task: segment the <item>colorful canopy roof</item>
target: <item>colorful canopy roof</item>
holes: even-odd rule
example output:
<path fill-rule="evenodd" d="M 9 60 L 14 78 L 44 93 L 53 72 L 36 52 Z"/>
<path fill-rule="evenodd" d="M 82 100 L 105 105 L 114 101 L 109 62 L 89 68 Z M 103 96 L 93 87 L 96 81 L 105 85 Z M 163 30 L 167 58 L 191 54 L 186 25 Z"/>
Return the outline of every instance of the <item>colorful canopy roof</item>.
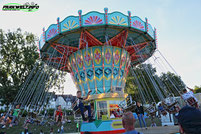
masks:
<path fill-rule="evenodd" d="M 123 14 L 119 12 L 108 13 L 108 8 L 104 8 L 105 13 L 101 13 L 94 11 L 90 12 L 84 15 L 83 16 L 81 10 L 78 11 L 79 16 L 69 16 L 64 19 L 61 23 L 58 17 L 57 24 L 50 25 L 46 31 L 43 28 L 43 33 L 40 39 L 39 44 L 39 48 L 42 55 L 46 55 L 41 59 L 46 60 L 51 60 L 57 64 L 61 57 L 65 56 L 67 58 L 74 52 L 78 50 L 86 47 L 99 46 L 109 45 L 123 48 L 128 51 L 131 57 L 131 61 L 135 64 L 142 62 L 151 56 L 156 48 L 156 40 L 155 31 L 149 23 L 147 19 L 145 19 L 146 21 L 141 20 L 138 16 L 131 16 L 131 12 L 128 12 L 128 16 Z M 58 53 L 54 53 L 53 59 L 50 59 L 50 53 L 51 55 L 55 49 Z M 65 70 L 69 71 L 67 65 Z M 61 68 L 65 67 L 64 62 Z M 143 60 L 139 60 L 139 58 L 143 58 Z M 57 60 L 54 59 L 57 58 Z"/>

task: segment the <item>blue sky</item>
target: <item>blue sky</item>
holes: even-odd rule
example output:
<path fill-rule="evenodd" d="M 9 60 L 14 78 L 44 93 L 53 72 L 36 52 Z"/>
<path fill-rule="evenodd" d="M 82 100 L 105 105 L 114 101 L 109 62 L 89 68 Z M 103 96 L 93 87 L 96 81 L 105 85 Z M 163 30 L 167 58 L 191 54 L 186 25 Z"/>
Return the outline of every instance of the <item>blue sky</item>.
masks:
<path fill-rule="evenodd" d="M 3 4 L 11 3 L 18 3 L 33 2 L 37 3 L 40 7 L 39 11 L 31 13 L 19 12 L 6 12 L 0 11 L 0 28 L 6 31 L 7 29 L 16 30 L 19 26 L 22 30 L 32 32 L 39 36 L 42 32 L 42 27 L 48 28 L 49 25 L 56 22 L 57 17 L 60 17 L 60 20 L 62 20 L 66 17 L 72 15 L 78 15 L 78 10 L 82 9 L 83 14 L 84 14 L 90 11 L 95 11 L 104 12 L 104 7 L 108 7 L 109 12 L 118 11 L 127 14 L 128 9 L 130 11 L 132 16 L 138 16 L 144 20 L 145 16 L 148 18 L 149 22 L 152 26 L 157 28 L 158 38 L 158 48 L 163 54 L 188 86 L 192 87 L 196 85 L 201 85 L 201 0 L 101 0 L 97 1 L 93 0 L 11 0 L 0 0 L 0 7 L 2 8 Z M 70 93 L 75 94 L 76 90 L 69 76 L 67 76 L 67 83 L 65 83 L 66 88 L 66 93 Z"/>

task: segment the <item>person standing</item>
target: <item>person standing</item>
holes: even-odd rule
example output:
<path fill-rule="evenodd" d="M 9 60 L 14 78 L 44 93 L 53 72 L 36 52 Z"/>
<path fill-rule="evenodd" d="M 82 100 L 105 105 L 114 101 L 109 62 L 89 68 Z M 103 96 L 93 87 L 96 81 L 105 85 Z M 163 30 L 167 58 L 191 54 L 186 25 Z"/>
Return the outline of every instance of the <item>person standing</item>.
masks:
<path fill-rule="evenodd" d="M 142 122 L 143 122 L 144 126 L 147 129 L 146 122 L 145 122 L 145 118 L 144 118 L 144 109 L 143 109 L 143 106 L 141 106 L 140 102 L 138 102 L 136 103 L 137 105 L 136 105 L 136 110 L 135 111 L 138 117 L 139 122 L 140 126 L 142 128 Z M 141 121 L 143 121 L 141 122 Z"/>

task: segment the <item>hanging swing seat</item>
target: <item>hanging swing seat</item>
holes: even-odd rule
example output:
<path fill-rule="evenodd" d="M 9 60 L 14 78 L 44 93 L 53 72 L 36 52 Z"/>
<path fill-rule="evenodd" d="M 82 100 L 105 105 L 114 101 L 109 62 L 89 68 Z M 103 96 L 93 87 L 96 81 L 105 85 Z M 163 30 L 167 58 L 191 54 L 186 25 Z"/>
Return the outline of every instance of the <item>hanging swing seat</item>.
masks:
<path fill-rule="evenodd" d="M 160 113 L 164 116 L 168 115 L 167 114 L 167 110 L 166 112 L 167 106 L 164 102 L 163 104 L 161 104 L 158 108 L 159 113 Z"/>
<path fill-rule="evenodd" d="M 73 101 L 75 102 L 72 104 L 73 113 L 74 117 L 75 120 L 79 121 L 83 120 L 82 119 L 80 108 L 77 107 L 77 101 Z M 88 110 L 84 108 L 84 113 Z"/>
<path fill-rule="evenodd" d="M 119 103 L 119 106 L 124 112 L 129 111 L 134 111 L 136 108 L 136 103 L 134 100 L 133 102 L 130 96 L 127 96 L 124 100 Z"/>
<path fill-rule="evenodd" d="M 145 110 L 149 113 L 147 114 L 153 117 L 156 117 L 156 113 L 157 111 L 155 107 L 155 106 L 152 105 L 150 106 Z"/>
<path fill-rule="evenodd" d="M 168 109 L 167 110 L 170 114 L 174 114 L 179 112 L 180 109 L 178 105 L 178 102 L 177 101 L 173 103 L 169 105 L 168 104 Z"/>
<path fill-rule="evenodd" d="M 74 119 L 80 121 L 82 119 L 81 112 L 79 108 L 75 109 L 76 105 L 77 104 L 73 105 L 72 106 L 73 111 Z"/>
<path fill-rule="evenodd" d="M 195 99 L 194 97 L 191 97 L 186 100 L 186 101 L 188 105 L 192 106 L 197 108 L 198 107 L 198 103 Z"/>
<path fill-rule="evenodd" d="M 170 113 L 171 114 L 178 113 L 179 109 L 180 109 L 178 105 L 178 103 L 176 100 L 175 102 L 168 104 L 164 103 L 163 106 L 165 110 L 166 111 Z M 167 114 L 168 113 L 164 114 L 167 115 Z"/>
<path fill-rule="evenodd" d="M 166 110 L 162 110 L 161 113 L 164 117 L 165 116 L 167 115 L 167 111 Z"/>
<path fill-rule="evenodd" d="M 124 112 L 127 111 L 134 111 L 136 108 L 136 103 L 134 102 L 131 103 L 127 102 L 127 105 L 126 105 L 122 103 L 122 105 L 120 102 L 119 106 Z"/>

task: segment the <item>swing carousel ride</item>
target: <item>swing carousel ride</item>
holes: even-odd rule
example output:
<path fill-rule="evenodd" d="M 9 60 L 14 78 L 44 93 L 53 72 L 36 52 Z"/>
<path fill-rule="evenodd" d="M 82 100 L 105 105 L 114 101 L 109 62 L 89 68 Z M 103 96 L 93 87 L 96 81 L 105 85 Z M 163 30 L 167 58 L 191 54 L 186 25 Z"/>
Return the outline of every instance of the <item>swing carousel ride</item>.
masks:
<path fill-rule="evenodd" d="M 57 79 L 58 75 L 63 75 L 63 71 L 70 73 L 77 89 L 77 90 L 81 91 L 83 97 L 87 96 L 88 92 L 92 91 L 87 100 L 85 101 L 91 103 L 95 112 L 95 121 L 91 122 L 82 122 L 80 129 L 81 133 L 87 132 L 96 133 L 121 133 L 125 131 L 123 128 L 121 121 L 122 110 L 129 106 L 133 106 L 133 101 L 124 90 L 129 69 L 133 77 L 137 78 L 138 75 L 144 76 L 144 73 L 135 71 L 135 68 L 142 63 L 146 62 L 160 66 L 159 70 L 168 66 L 173 69 L 161 53 L 156 49 L 157 45 L 156 30 L 148 23 L 148 19 L 143 20 L 136 16 L 132 16 L 130 11 L 127 16 L 119 12 L 108 13 L 108 9 L 104 8 L 104 13 L 93 11 L 83 15 L 81 10 L 78 11 L 78 16 L 68 16 L 62 22 L 58 17 L 57 24 L 53 24 L 48 27 L 47 30 L 43 29 L 43 33 L 40 39 L 39 44 L 40 55 L 42 64 L 36 71 L 37 65 L 35 66 L 14 101 L 20 103 L 25 107 L 40 112 L 47 104 L 47 100 L 52 96 L 48 94 L 52 86 L 52 81 Z M 153 117 L 156 112 L 155 99 L 152 94 L 144 77 L 133 80 L 133 84 L 137 86 L 139 90 L 139 96 L 143 104 L 150 104 L 146 111 Z M 174 86 L 174 90 L 168 90 L 169 87 L 158 78 L 152 75 L 152 73 L 144 64 L 144 70 L 155 90 L 154 91 L 158 98 L 162 101 L 166 98 L 173 92 L 179 92 L 178 86 Z M 170 112 L 174 112 L 176 103 L 170 99 L 168 104 L 164 102 Z M 161 65 L 157 62 L 163 58 L 167 65 Z M 172 85 L 176 85 L 174 80 L 168 79 Z M 160 54 L 162 58 L 159 58 L 153 55 L 155 53 Z M 42 70 L 53 72 L 51 76 Z M 49 84 L 45 85 L 41 83 L 48 80 Z M 115 116 L 110 116 L 115 113 Z"/>

